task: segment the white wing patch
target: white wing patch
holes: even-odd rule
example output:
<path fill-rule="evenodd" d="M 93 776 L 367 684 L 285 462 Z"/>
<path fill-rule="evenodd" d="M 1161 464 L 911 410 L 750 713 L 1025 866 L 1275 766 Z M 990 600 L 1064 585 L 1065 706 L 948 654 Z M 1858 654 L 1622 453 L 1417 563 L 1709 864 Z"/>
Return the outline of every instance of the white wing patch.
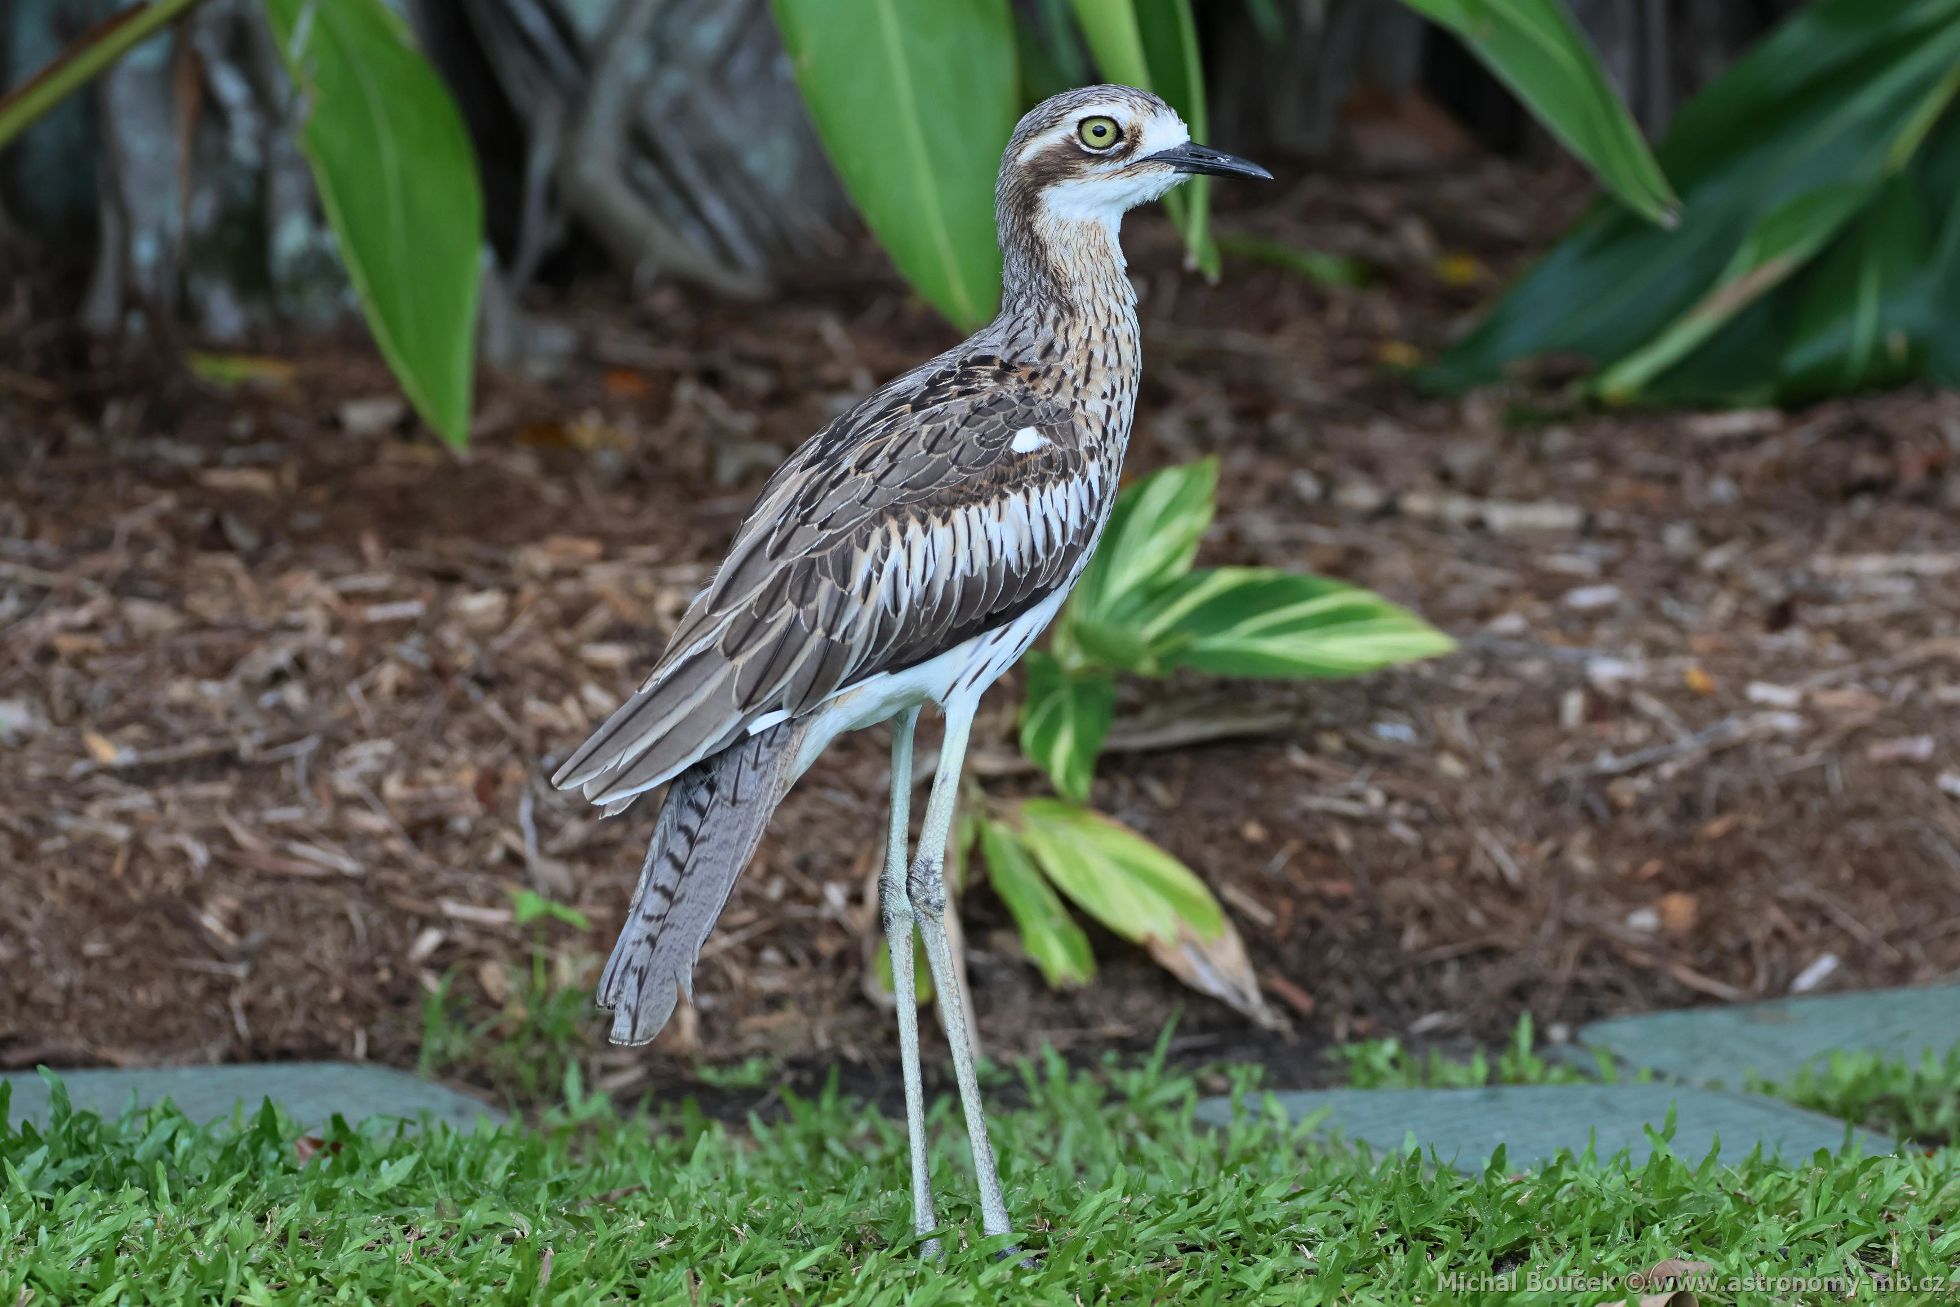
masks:
<path fill-rule="evenodd" d="M 1013 435 L 1009 448 L 1013 453 L 1022 454 L 1030 453 L 1048 446 L 1053 443 L 1050 439 L 1043 435 L 1035 428 L 1030 426 L 1021 428 Z"/>
<path fill-rule="evenodd" d="M 787 709 L 779 709 L 761 715 L 751 722 L 747 728 L 746 734 L 752 736 L 770 728 L 789 718 L 790 714 Z"/>

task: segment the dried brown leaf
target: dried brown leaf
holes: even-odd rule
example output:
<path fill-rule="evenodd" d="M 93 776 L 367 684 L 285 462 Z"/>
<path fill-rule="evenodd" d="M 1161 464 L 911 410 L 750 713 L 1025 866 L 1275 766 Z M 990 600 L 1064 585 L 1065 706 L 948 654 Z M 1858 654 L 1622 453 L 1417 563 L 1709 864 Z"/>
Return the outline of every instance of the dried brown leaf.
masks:
<path fill-rule="evenodd" d="M 1671 934 L 1682 934 L 1692 929 L 1698 917 L 1699 906 L 1698 895 L 1683 891 L 1673 891 L 1661 895 L 1656 901 L 1656 908 L 1663 928 Z"/>
<path fill-rule="evenodd" d="M 1240 935 L 1228 917 L 1221 932 L 1211 940 L 1203 940 L 1187 927 L 1180 930 L 1179 938 L 1169 943 L 1153 935 L 1143 940 L 1153 959 L 1188 986 L 1220 1000 L 1268 1030 L 1282 1028 L 1286 1023 L 1266 1005 Z"/>
<path fill-rule="evenodd" d="M 1637 1277 L 1629 1277 L 1630 1286 L 1637 1288 L 1670 1282 L 1676 1279 L 1707 1274 L 1715 1268 L 1709 1262 L 1672 1257 L 1657 1262 Z"/>
<path fill-rule="evenodd" d="M 483 992 L 492 1004 L 503 1006 L 510 994 L 509 969 L 503 961 L 495 959 L 486 959 L 477 966 L 476 975 Z"/>

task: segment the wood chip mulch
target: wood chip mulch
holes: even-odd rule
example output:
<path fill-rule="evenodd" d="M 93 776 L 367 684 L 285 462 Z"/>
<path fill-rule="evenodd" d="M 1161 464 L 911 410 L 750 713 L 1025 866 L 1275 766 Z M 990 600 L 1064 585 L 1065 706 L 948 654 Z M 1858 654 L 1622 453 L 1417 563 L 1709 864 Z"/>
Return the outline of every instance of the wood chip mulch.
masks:
<path fill-rule="evenodd" d="M 1325 177 L 1238 221 L 1262 234 L 1366 258 L 1382 272 L 1370 288 L 1334 291 L 1235 263 L 1217 288 L 1187 277 L 1158 218 L 1133 222 L 1149 364 L 1132 470 L 1218 451 L 1225 480 L 1206 559 L 1316 569 L 1385 591 L 1460 637 L 1458 656 L 1354 683 L 1133 685 L 1096 801 L 1196 866 L 1219 891 L 1290 1034 L 1269 1034 L 1171 982 L 1115 939 L 1096 935 L 1104 978 L 1088 990 L 1051 994 L 1019 956 L 1006 912 L 983 886 L 963 906 L 982 1034 L 991 1053 L 1147 1043 L 1179 1009 L 1181 1049 L 1299 1063 L 1332 1038 L 1494 1039 L 1530 1010 L 1544 1032 L 1612 1012 L 1951 978 L 1960 951 L 1960 397 L 1920 391 L 1840 401 L 1793 414 L 1564 413 L 1541 392 L 1423 398 L 1383 364 L 1436 346 L 1573 208 L 1572 184 L 1491 167 L 1441 182 Z M 868 257 L 769 306 L 718 306 L 662 289 L 638 304 L 581 298 L 549 310 L 585 343 L 553 379 L 488 378 L 473 452 L 459 460 L 419 438 L 364 348 L 288 347 L 254 384 L 223 390 L 132 361 L 145 347 L 81 350 L 15 309 L 0 346 L 0 1066 L 346 1057 L 415 1064 L 422 997 L 440 978 L 486 1011 L 508 1003 L 539 939 L 564 977 L 589 982 L 628 898 L 652 812 L 607 821 L 541 784 L 542 761 L 570 749 L 634 682 L 773 462 L 856 393 L 950 340 Z M 795 791 L 702 959 L 699 1007 L 651 1051 L 592 1051 L 593 1076 L 616 1089 L 684 1079 L 695 1061 L 890 1062 L 889 1016 L 864 996 L 866 902 L 886 784 L 882 731 L 847 740 Z M 979 769 L 999 794 L 1026 790 L 1005 692 L 980 735 Z M 580 910 L 593 932 L 515 924 L 512 891 L 529 887 Z"/>

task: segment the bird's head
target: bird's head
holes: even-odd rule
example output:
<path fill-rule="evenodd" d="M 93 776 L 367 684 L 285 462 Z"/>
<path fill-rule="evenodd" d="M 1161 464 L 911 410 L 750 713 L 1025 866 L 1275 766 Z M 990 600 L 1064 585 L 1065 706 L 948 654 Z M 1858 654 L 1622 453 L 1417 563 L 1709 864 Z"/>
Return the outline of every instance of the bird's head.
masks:
<path fill-rule="evenodd" d="M 1205 174 L 1270 179 L 1271 174 L 1260 165 L 1192 143 L 1187 126 L 1168 104 L 1150 92 L 1119 85 L 1096 85 L 1064 92 L 1041 102 L 1021 118 L 1004 152 L 998 187 L 1003 216 L 1012 205 L 1037 220 L 1089 220 L 1115 225 L 1125 210 L 1158 198 L 1192 174 Z"/>

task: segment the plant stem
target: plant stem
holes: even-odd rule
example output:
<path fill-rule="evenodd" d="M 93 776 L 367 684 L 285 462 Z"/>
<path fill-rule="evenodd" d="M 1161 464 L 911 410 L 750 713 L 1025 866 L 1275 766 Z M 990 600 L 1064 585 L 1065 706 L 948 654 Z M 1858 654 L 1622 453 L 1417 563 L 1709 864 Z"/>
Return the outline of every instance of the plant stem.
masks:
<path fill-rule="evenodd" d="M 149 0 L 102 22 L 70 44 L 59 56 L 30 80 L 0 98 L 0 149 L 61 100 L 80 88 L 166 24 L 183 15 L 202 0 Z"/>

